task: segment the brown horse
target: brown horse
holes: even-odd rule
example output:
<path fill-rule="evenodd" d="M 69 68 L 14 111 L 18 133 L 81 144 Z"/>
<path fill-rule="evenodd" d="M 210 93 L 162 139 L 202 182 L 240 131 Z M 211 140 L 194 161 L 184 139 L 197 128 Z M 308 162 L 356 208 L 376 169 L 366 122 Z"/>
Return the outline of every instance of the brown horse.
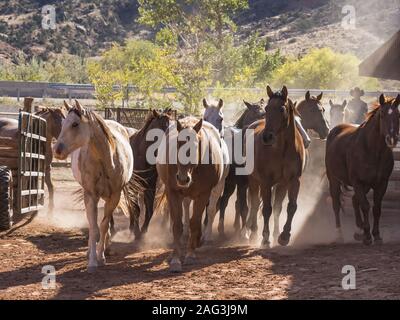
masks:
<path fill-rule="evenodd" d="M 330 129 L 327 121 L 325 117 L 325 109 L 322 107 L 321 102 L 323 95 L 323 93 L 317 96 L 311 96 L 310 91 L 307 91 L 305 95 L 305 100 L 301 101 L 297 106 L 296 110 L 301 118 L 301 123 L 305 130 L 313 130 L 319 135 L 320 139 L 326 139 L 328 135 Z"/>
<path fill-rule="evenodd" d="M 186 199 L 193 200 L 193 212 L 190 222 L 190 230 L 188 248 L 185 263 L 191 263 L 195 257 L 195 249 L 200 246 L 201 233 L 201 223 L 202 215 L 209 201 L 213 188 L 220 182 L 224 169 L 224 162 L 219 133 L 212 125 L 192 117 L 177 121 L 176 128 L 170 128 L 167 132 L 164 141 L 158 150 L 157 163 L 157 171 L 164 185 L 173 227 L 174 249 L 169 269 L 174 272 L 179 272 L 183 269 L 180 261 L 181 251 L 180 242 L 183 231 L 182 217 L 183 211 L 182 203 Z"/>
<path fill-rule="evenodd" d="M 130 213 L 131 222 L 130 227 L 131 232 L 135 234 L 135 238 L 140 238 L 142 234 L 146 233 L 153 214 L 157 180 L 158 176 L 155 164 L 150 164 L 146 156 L 148 148 L 155 142 L 149 141 L 146 137 L 151 130 L 157 129 L 165 133 L 170 125 L 171 115 L 172 117 L 171 109 L 167 109 L 161 112 L 154 110 L 150 112 L 142 128 L 130 136 L 130 143 L 135 161 L 134 162 L 134 174 L 136 174 L 142 184 L 144 190 L 145 218 L 143 225 L 140 229 L 139 222 L 140 209 L 137 207 L 134 208 L 134 212 Z"/>
<path fill-rule="evenodd" d="M 45 119 L 47 124 L 46 156 L 45 163 L 45 182 L 48 189 L 49 195 L 49 213 L 53 214 L 54 206 L 54 188 L 51 177 L 51 164 L 53 160 L 52 142 L 57 139 L 61 131 L 62 126 L 62 122 L 65 118 L 70 108 L 70 106 L 64 101 L 65 109 L 64 107 L 56 108 L 52 108 L 39 106 L 35 107 L 35 114 Z"/>
<path fill-rule="evenodd" d="M 344 124 L 335 127 L 328 136 L 326 152 L 326 169 L 336 221 L 336 226 L 339 240 L 343 242 L 340 219 L 341 195 L 343 187 L 352 186 L 354 190 L 353 202 L 356 224 L 359 230 L 354 234 L 355 240 L 363 240 L 364 244 L 368 245 L 372 243 L 369 220 L 370 205 L 366 195 L 372 188 L 374 192 L 374 202 L 373 211 L 374 221 L 372 234 L 376 243 L 382 243 L 379 231 L 379 221 L 381 213 L 381 203 L 387 189 L 388 181 L 393 169 L 394 163 L 392 150 L 397 144 L 399 137 L 399 113 L 400 95 L 395 98 L 387 98 L 382 94 L 373 110 L 368 113 L 366 121 L 360 127 Z M 362 220 L 360 208 L 364 216 Z"/>
<path fill-rule="evenodd" d="M 269 221 L 273 210 L 279 213 L 282 209 L 282 203 L 287 193 L 289 200 L 287 211 L 287 220 L 283 230 L 278 239 L 279 244 L 285 246 L 290 242 L 292 220 L 297 209 L 297 201 L 300 185 L 300 178 L 303 171 L 305 159 L 305 149 L 301 135 L 295 123 L 295 106 L 288 97 L 288 91 L 285 85 L 281 91 L 274 93 L 268 85 L 267 90 L 269 100 L 266 109 L 265 119 L 256 122 L 249 126 L 249 130 L 254 130 L 254 170 L 249 176 L 250 215 L 246 225 L 251 231 L 251 239 L 256 235 L 257 227 L 257 214 L 260 204 L 259 193 L 264 204 L 262 210 L 264 221 L 262 247 L 269 247 Z M 272 209 L 272 189 L 275 185 L 275 197 Z"/>
<path fill-rule="evenodd" d="M 49 213 L 52 213 L 54 208 L 54 187 L 51 178 L 51 165 L 53 158 L 52 143 L 54 139 L 57 139 L 61 131 L 62 122 L 70 107 L 65 101 L 65 107 L 56 107 L 52 108 L 40 106 L 35 106 L 35 115 L 39 116 L 45 119 L 47 124 L 47 130 L 45 172 L 45 181 L 49 194 Z M 18 140 L 18 121 L 13 119 L 4 118 L 0 118 L 0 136 L 5 137 L 11 137 Z M 25 98 L 23 110 L 29 112 L 32 110 L 32 106 L 33 98 Z"/>

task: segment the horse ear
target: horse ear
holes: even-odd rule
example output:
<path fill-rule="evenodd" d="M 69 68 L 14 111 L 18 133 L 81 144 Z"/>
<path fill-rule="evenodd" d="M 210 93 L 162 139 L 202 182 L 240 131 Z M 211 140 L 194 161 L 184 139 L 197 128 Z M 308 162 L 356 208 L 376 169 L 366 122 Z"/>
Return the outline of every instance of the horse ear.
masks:
<path fill-rule="evenodd" d="M 400 95 L 399 93 L 395 100 L 394 105 L 398 107 L 400 104 Z"/>
<path fill-rule="evenodd" d="M 334 105 L 331 99 L 329 100 L 329 104 L 333 109 Z"/>
<path fill-rule="evenodd" d="M 285 101 L 287 100 L 288 96 L 288 90 L 286 86 L 283 86 L 282 91 L 283 97 Z"/>
<path fill-rule="evenodd" d="M 380 105 L 384 105 L 385 103 L 385 97 L 383 93 L 382 93 L 379 98 L 379 101 Z"/>
<path fill-rule="evenodd" d="M 64 106 L 67 111 L 70 111 L 73 107 L 68 103 L 64 100 L 64 102 L 63 100 Z"/>
<path fill-rule="evenodd" d="M 323 96 L 323 92 L 321 92 L 321 94 L 317 96 L 317 100 L 320 101 L 321 101 L 321 100 Z"/>
<path fill-rule="evenodd" d="M 181 132 L 183 128 L 182 125 L 179 120 L 176 120 L 176 125 L 178 133 L 179 132 Z"/>
<path fill-rule="evenodd" d="M 223 105 L 224 105 L 224 103 L 222 99 L 219 99 L 218 108 L 218 109 L 222 109 Z"/>
<path fill-rule="evenodd" d="M 203 101 L 203 105 L 206 110 L 209 106 L 206 99 L 204 97 Z"/>
<path fill-rule="evenodd" d="M 347 104 L 347 100 L 344 100 L 342 104 L 342 107 L 345 108 Z"/>
<path fill-rule="evenodd" d="M 260 103 L 262 106 L 265 102 L 264 98 L 261 98 Z"/>
<path fill-rule="evenodd" d="M 84 113 L 84 109 L 80 104 L 78 100 L 75 100 L 75 106 L 78 111 L 82 114 Z"/>
<path fill-rule="evenodd" d="M 196 123 L 196 124 L 193 128 L 198 134 L 200 130 L 201 130 L 203 122 L 203 119 L 200 119 L 198 123 Z"/>
<path fill-rule="evenodd" d="M 308 101 L 310 98 L 310 91 L 307 91 L 305 95 L 305 99 Z"/>
<path fill-rule="evenodd" d="M 270 86 L 268 84 L 267 86 L 267 93 L 270 99 L 271 98 L 272 98 L 274 94 Z"/>
<path fill-rule="evenodd" d="M 249 110 L 252 108 L 252 105 L 246 101 L 244 99 L 243 101 L 244 103 Z"/>
<path fill-rule="evenodd" d="M 158 118 L 160 115 L 160 113 L 155 109 L 152 110 L 153 117 Z"/>

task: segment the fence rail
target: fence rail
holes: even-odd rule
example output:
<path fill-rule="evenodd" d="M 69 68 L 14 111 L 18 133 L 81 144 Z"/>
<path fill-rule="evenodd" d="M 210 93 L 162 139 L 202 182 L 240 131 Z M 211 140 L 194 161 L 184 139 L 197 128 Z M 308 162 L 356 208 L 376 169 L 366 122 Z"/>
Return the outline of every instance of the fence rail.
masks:
<path fill-rule="evenodd" d="M 17 98 L 18 100 L 23 97 L 46 98 L 78 99 L 95 99 L 95 87 L 91 84 L 72 84 L 58 83 L 36 82 L 8 81 L 0 81 L 0 96 Z M 349 95 L 349 91 L 339 90 L 334 90 L 310 89 L 311 94 L 315 95 L 322 91 L 326 94 L 345 97 Z M 232 91 L 265 92 L 265 88 L 225 88 L 222 90 Z M 303 95 L 308 89 L 289 89 L 289 93 L 293 95 Z M 162 89 L 162 93 L 173 93 L 177 92 L 176 88 L 170 87 Z M 372 91 L 364 93 L 367 96 L 377 96 L 383 92 Z M 220 88 L 207 88 L 206 90 L 208 94 L 212 94 L 215 90 L 220 90 Z M 128 92 L 134 92 L 136 87 L 131 84 L 128 88 Z M 397 92 L 393 91 L 382 91 L 386 94 L 391 95 L 397 95 Z M 119 90 L 120 86 L 114 86 L 114 90 Z"/>

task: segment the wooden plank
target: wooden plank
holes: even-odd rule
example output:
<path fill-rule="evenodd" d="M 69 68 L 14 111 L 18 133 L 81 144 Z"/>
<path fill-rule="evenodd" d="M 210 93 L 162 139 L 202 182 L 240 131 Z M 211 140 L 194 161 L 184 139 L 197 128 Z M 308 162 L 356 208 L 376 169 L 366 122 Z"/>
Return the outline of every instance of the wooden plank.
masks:
<path fill-rule="evenodd" d="M 0 146 L 10 147 L 13 148 L 18 149 L 18 141 L 16 139 L 5 137 L 0 137 Z"/>
<path fill-rule="evenodd" d="M 18 169 L 18 158 L 6 158 L 0 157 L 0 165 L 9 167 L 11 169 Z"/>
<path fill-rule="evenodd" d="M 24 208 L 21 209 L 21 214 L 24 214 L 29 213 L 35 211 L 37 211 L 44 208 L 44 206 L 40 205 L 36 205 L 38 206 L 32 206 Z"/>
<path fill-rule="evenodd" d="M 15 148 L 6 148 L 0 147 L 0 156 L 3 158 L 17 158 L 18 160 L 18 155 L 19 153 L 17 149 Z"/>

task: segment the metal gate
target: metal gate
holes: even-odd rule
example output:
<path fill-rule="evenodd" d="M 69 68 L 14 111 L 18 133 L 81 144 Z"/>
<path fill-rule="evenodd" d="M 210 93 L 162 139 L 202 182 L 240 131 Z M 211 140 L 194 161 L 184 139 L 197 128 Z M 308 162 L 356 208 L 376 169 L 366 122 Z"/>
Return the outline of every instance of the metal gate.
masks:
<path fill-rule="evenodd" d="M 114 120 L 123 125 L 124 126 L 137 129 L 141 129 L 144 124 L 148 115 L 151 111 L 150 109 L 130 108 L 105 108 L 105 119 Z M 176 110 L 172 110 L 172 118 L 173 120 L 177 118 L 177 114 Z"/>
<path fill-rule="evenodd" d="M 43 208 L 44 202 L 44 194 L 46 150 L 46 133 L 47 127 L 46 120 L 33 114 L 21 111 L 19 117 L 19 155 L 18 178 L 17 192 L 16 196 L 17 202 L 17 212 L 22 214 L 35 212 Z"/>

